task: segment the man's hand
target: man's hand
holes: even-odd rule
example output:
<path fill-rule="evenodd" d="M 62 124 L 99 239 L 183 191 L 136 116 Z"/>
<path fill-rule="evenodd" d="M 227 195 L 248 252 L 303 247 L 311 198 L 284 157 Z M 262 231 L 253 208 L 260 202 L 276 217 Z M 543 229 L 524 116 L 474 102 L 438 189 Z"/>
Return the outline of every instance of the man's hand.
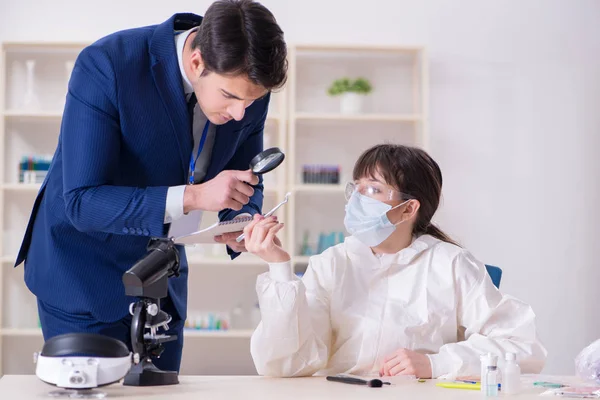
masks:
<path fill-rule="evenodd" d="M 226 233 L 219 235 L 214 238 L 217 243 L 221 243 L 226 245 L 231 248 L 234 252 L 239 253 L 247 251 L 245 245 L 245 239 L 238 243 L 236 240 L 239 235 L 244 232 L 234 232 Z"/>
<path fill-rule="evenodd" d="M 256 185 L 259 181 L 258 177 L 251 172 L 251 170 L 241 171 L 228 170 L 223 171 L 214 178 L 204 183 L 197 185 L 190 185 L 186 186 L 184 194 L 184 214 L 194 210 L 212 211 L 216 212 L 226 209 L 230 209 L 238 211 L 249 202 L 249 198 L 254 194 L 254 189 L 249 185 Z"/>
<path fill-rule="evenodd" d="M 427 355 L 415 352 L 407 349 L 401 348 L 384 359 L 384 363 L 380 370 L 380 376 L 413 375 L 419 378 L 427 379 L 432 377 L 431 363 Z"/>

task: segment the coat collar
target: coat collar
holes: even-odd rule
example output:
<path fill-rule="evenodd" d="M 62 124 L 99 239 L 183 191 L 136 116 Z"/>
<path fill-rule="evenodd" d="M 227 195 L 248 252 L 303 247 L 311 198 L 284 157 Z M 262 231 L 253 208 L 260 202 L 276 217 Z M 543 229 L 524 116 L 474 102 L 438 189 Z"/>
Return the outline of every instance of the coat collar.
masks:
<path fill-rule="evenodd" d="M 377 257 L 372 251 L 370 247 L 364 244 L 352 236 L 347 237 L 345 240 L 346 250 L 350 258 L 364 263 L 364 260 L 370 260 L 370 266 L 374 269 L 389 267 L 391 265 L 407 265 L 422 253 L 440 242 L 439 240 L 429 235 L 424 235 L 413 238 L 412 244 L 407 247 L 394 254 L 385 254 Z"/>

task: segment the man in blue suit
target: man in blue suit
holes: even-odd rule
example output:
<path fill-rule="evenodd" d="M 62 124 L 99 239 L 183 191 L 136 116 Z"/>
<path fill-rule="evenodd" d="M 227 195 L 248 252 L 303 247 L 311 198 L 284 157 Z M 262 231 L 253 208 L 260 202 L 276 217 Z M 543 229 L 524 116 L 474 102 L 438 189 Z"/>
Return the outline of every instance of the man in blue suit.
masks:
<path fill-rule="evenodd" d="M 250 160 L 262 150 L 264 127 L 271 91 L 285 84 L 287 70 L 286 47 L 282 32 L 270 11 L 251 0 L 220 0 L 211 5 L 203 18 L 192 14 L 177 14 L 161 24 L 118 32 L 101 39 L 81 52 L 72 71 L 58 144 L 49 173 L 37 197 L 15 266 L 25 261 L 25 280 L 29 289 L 36 295 L 44 339 L 69 332 L 93 332 L 112 336 L 130 345 L 129 332 L 130 323 L 129 306 L 135 299 L 125 296 L 121 278 L 124 272 L 147 253 L 150 237 L 166 237 L 171 226 L 204 211 L 219 211 L 220 220 L 229 220 L 243 213 L 252 215 L 261 212 L 263 196 L 261 181 L 248 170 Z M 181 276 L 169 279 L 169 293 L 161 307 L 174 318 L 167 333 L 178 335 L 178 340 L 166 344 L 162 357 L 154 362 L 159 369 L 179 371 L 183 341 L 182 329 L 186 316 L 188 268 L 185 251 L 181 251 Z M 228 253 L 234 257 L 246 248 L 229 237 L 220 240 L 228 245 Z"/>

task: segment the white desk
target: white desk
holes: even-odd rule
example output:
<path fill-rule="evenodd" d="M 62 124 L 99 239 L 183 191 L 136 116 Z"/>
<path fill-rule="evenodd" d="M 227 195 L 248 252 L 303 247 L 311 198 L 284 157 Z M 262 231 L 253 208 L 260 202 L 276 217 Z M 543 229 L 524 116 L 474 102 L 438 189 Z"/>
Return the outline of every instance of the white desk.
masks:
<path fill-rule="evenodd" d="M 392 399 L 396 400 L 411 399 L 435 400 L 470 399 L 479 400 L 483 398 L 481 392 L 468 390 L 435 387 L 435 381 L 428 380 L 424 383 L 414 382 L 399 382 L 393 385 L 386 385 L 382 388 L 374 388 L 326 381 L 325 377 L 295 378 L 269 378 L 254 376 L 181 376 L 179 385 L 156 387 L 126 387 L 119 383 L 101 389 L 109 395 L 105 399 L 158 400 L 181 400 L 185 399 L 202 400 L 222 399 L 227 400 L 241 399 L 248 400 L 319 399 L 342 399 L 346 400 L 361 399 Z M 35 375 L 7 375 L 0 379 L 0 399 L 12 400 L 49 399 L 47 393 L 57 388 L 43 383 Z M 502 396 L 506 398 L 541 400 L 539 395 L 544 389 L 528 389 L 517 396 Z"/>

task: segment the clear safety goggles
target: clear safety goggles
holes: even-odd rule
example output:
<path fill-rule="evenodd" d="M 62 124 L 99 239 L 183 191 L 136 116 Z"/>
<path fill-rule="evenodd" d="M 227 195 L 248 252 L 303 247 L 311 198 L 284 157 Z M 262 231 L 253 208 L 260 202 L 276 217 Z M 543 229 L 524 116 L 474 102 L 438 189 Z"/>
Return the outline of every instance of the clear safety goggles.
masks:
<path fill-rule="evenodd" d="M 345 196 L 346 200 L 349 200 L 352 194 L 356 191 L 365 196 L 381 201 L 400 201 L 414 198 L 401 192 L 390 188 L 383 184 L 377 182 L 361 183 L 347 182 L 345 189 Z"/>

